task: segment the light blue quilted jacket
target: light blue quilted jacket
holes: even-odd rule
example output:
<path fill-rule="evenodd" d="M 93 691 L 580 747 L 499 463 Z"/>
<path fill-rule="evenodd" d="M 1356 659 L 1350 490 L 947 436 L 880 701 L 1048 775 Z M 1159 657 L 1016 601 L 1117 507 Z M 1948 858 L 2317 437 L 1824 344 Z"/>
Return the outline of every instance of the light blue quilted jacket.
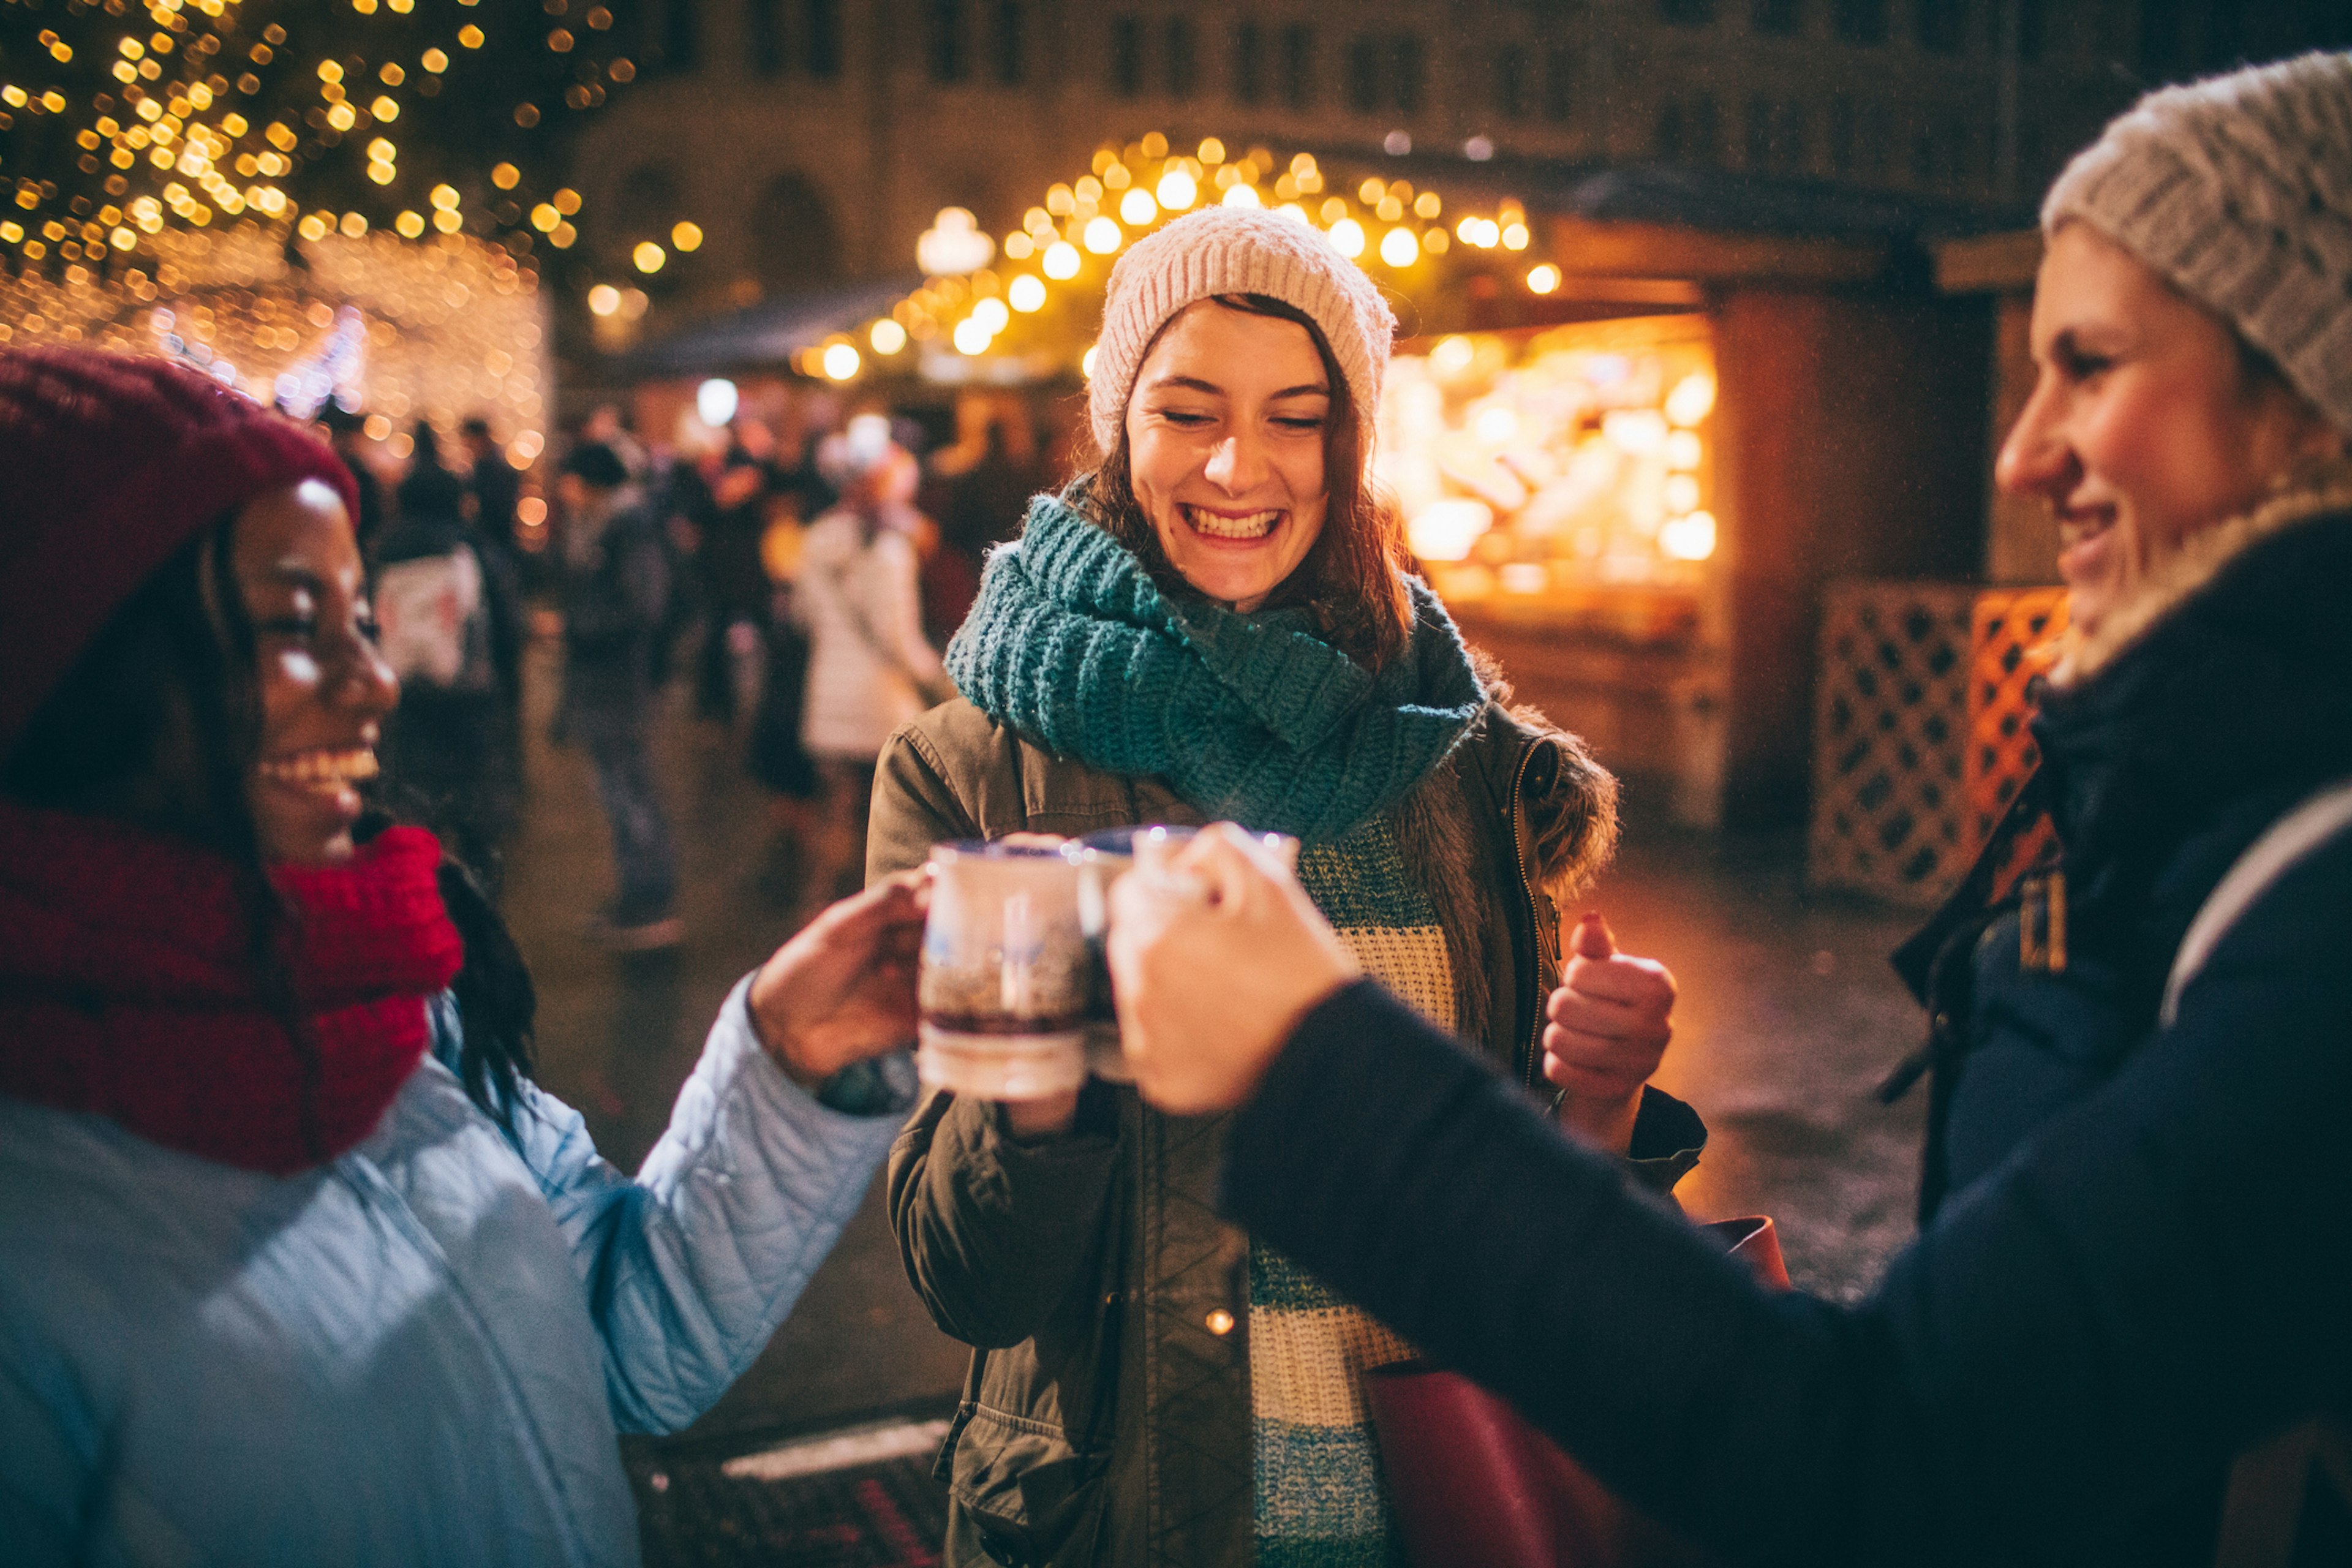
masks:
<path fill-rule="evenodd" d="M 470 1102 L 457 1078 L 455 1007 L 436 1005 L 436 1044 L 371 1138 L 331 1165 L 289 1180 L 251 1173 L 158 1147 L 106 1121 L 0 1099 L 0 1556 L 10 1563 L 629 1564 L 638 1561 L 636 1525 L 615 1432 L 675 1430 L 705 1410 L 764 1346 L 856 1207 L 903 1115 L 850 1116 L 822 1106 L 782 1074 L 752 1037 L 740 984 L 724 1005 L 664 1135 L 634 1182 L 598 1157 L 576 1111 L 532 1088 L 510 1139 Z M 910 1063 L 885 1064 L 900 1112 L 913 1094 Z"/>

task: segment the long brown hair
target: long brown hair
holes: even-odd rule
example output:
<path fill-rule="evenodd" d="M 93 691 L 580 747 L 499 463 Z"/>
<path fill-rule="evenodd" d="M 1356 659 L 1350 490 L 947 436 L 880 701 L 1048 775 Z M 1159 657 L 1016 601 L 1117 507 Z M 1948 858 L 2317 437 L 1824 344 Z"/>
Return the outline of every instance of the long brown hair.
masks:
<path fill-rule="evenodd" d="M 1414 617 L 1404 578 L 1414 570 L 1397 508 L 1371 481 L 1350 389 L 1320 328 L 1306 312 L 1276 298 L 1254 293 L 1211 295 L 1212 301 L 1228 310 L 1294 322 L 1306 330 L 1324 367 L 1330 399 L 1324 437 L 1326 512 L 1323 529 L 1302 562 L 1267 599 L 1267 607 L 1295 606 L 1308 609 L 1324 638 L 1367 669 L 1377 673 L 1402 651 L 1411 636 Z M 1168 560 L 1131 485 L 1132 454 L 1122 419 L 1119 437 L 1098 468 L 1082 478 L 1087 517 L 1139 558 L 1163 589 L 1196 595 Z M 1174 319 L 1172 315 L 1144 350 L 1145 361 Z"/>

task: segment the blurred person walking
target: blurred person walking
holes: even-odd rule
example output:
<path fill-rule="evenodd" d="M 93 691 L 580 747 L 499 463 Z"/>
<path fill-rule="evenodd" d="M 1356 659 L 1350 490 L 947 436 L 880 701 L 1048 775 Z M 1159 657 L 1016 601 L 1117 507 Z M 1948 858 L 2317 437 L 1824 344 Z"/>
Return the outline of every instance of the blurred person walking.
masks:
<path fill-rule="evenodd" d="M 612 835 L 618 889 L 598 922 L 599 935 L 617 952 L 636 952 L 675 946 L 684 934 L 675 909 L 678 867 L 672 832 L 659 795 L 649 746 L 657 694 L 653 679 L 655 640 L 663 624 L 668 589 L 668 567 L 661 540 L 627 469 L 611 447 L 585 441 L 573 448 L 558 470 L 558 494 L 563 507 L 561 561 L 565 654 L 563 707 L 566 734 L 588 750 Z"/>
<path fill-rule="evenodd" d="M 521 479 L 493 436 L 488 418 L 476 415 L 466 419 L 459 429 L 468 463 L 463 479 L 471 498 L 471 519 L 483 536 L 496 546 L 511 553 L 520 551 L 516 535 Z"/>
<path fill-rule="evenodd" d="M 896 730 L 950 693 L 944 668 L 922 631 L 915 537 L 921 521 L 912 503 L 920 471 L 913 457 L 891 439 L 887 417 L 872 413 L 853 417 L 845 432 L 823 442 L 818 459 L 841 501 L 810 526 L 803 543 L 793 594 L 811 642 L 801 734 L 823 777 L 826 824 L 810 872 L 806 898 L 820 903 L 863 880 L 877 759 Z"/>
<path fill-rule="evenodd" d="M 367 417 L 331 398 L 319 411 L 317 422 L 352 479 L 355 500 L 354 524 L 357 540 L 364 558 L 390 516 L 382 481 L 374 468 L 366 431 Z"/>
<path fill-rule="evenodd" d="M 2069 164 L 2048 195 L 2030 340 L 2038 379 L 1998 458 L 2000 485 L 2052 506 L 2074 626 L 2032 727 L 2043 760 L 2021 805 L 1956 898 L 1897 958 L 1929 1010 L 1934 1085 L 1920 1237 L 1854 1304 L 1767 1293 L 1685 1226 L 1624 1194 L 1613 1171 L 1550 1136 L 1375 986 L 1281 870 L 1220 836 L 1177 865 L 1202 881 L 1121 884 L 1110 946 L 1125 1039 L 1147 1098 L 1188 1117 L 1236 1107 L 1221 1201 L 1442 1359 L 1506 1394 L 1609 1484 L 1732 1563 L 2317 1567 L 2352 1563 L 2352 1258 L 2341 1242 L 2352 1186 L 2342 1123 L 2352 1084 L 2352 54 L 2314 55 L 2149 94 Z M 2034 820 L 2055 828 L 2055 853 L 2005 866 Z"/>
<path fill-rule="evenodd" d="M 769 464 L 775 442 L 763 423 L 744 414 L 730 426 L 728 446 L 708 483 L 712 505 L 698 541 L 698 563 L 707 626 L 696 684 L 697 710 L 703 716 L 732 722 L 742 713 L 751 671 L 758 669 L 770 588 L 760 553 L 775 477 Z"/>
<path fill-rule="evenodd" d="M 579 1115 L 530 1081 L 534 993 L 511 937 L 472 882 L 417 828 L 386 825 L 363 804 L 377 729 L 397 693 L 373 643 L 348 473 L 325 446 L 200 374 L 170 363 L 69 350 L 0 353 L 0 1556 L 24 1568 L 92 1563 L 631 1565 L 639 1542 L 617 1432 L 677 1430 L 699 1415 L 765 1344 L 854 1211 L 910 1099 L 911 965 L 921 899 L 901 884 L 826 913 L 730 993 L 662 1139 L 634 1179 L 600 1160 Z"/>
<path fill-rule="evenodd" d="M 504 847 L 520 824 L 520 715 L 500 655 L 513 658 L 520 611 L 503 554 L 453 507 L 465 493 L 437 480 L 403 481 L 401 514 L 379 536 L 373 560 L 372 586 L 383 655 L 401 685 L 401 703 L 383 721 L 382 754 L 387 783 L 406 793 L 419 819 L 432 829 L 495 895 L 502 880 Z"/>

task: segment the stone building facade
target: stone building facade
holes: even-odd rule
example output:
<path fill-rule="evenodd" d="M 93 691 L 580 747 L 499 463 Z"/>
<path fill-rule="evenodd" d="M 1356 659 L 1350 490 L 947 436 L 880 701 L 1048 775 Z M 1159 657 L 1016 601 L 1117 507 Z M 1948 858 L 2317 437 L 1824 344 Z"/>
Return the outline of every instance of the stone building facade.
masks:
<path fill-rule="evenodd" d="M 649 328 L 698 310 L 911 268 L 916 238 L 941 206 L 964 205 L 999 235 L 1052 183 L 1083 170 L 1095 145 L 1160 129 L 1178 143 L 1206 135 L 1284 148 L 1486 151 L 1580 163 L 1683 163 L 2026 211 L 2058 164 L 2145 83 L 2326 40 L 2324 0 L 2275 0 L 2258 8 L 2178 0 L 641 0 L 639 81 L 583 132 L 574 182 L 588 199 L 572 274 L 645 287 L 654 298 Z M 631 273 L 629 251 L 683 218 L 703 228 L 705 243 L 650 279 Z"/>

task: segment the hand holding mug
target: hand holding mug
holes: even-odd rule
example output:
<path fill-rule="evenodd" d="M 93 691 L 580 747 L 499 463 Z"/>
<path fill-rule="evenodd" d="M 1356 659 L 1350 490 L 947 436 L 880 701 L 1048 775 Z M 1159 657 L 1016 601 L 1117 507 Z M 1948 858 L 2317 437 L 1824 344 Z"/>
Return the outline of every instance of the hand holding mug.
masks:
<path fill-rule="evenodd" d="M 1230 1108 L 1246 1100 L 1302 1016 L 1361 972 L 1358 963 L 1270 847 L 1232 824 L 1218 824 L 1163 858 L 1154 854 L 1112 888 L 1108 951 L 1123 1046 L 1142 1096 L 1165 1110 L 1194 1115 Z"/>

